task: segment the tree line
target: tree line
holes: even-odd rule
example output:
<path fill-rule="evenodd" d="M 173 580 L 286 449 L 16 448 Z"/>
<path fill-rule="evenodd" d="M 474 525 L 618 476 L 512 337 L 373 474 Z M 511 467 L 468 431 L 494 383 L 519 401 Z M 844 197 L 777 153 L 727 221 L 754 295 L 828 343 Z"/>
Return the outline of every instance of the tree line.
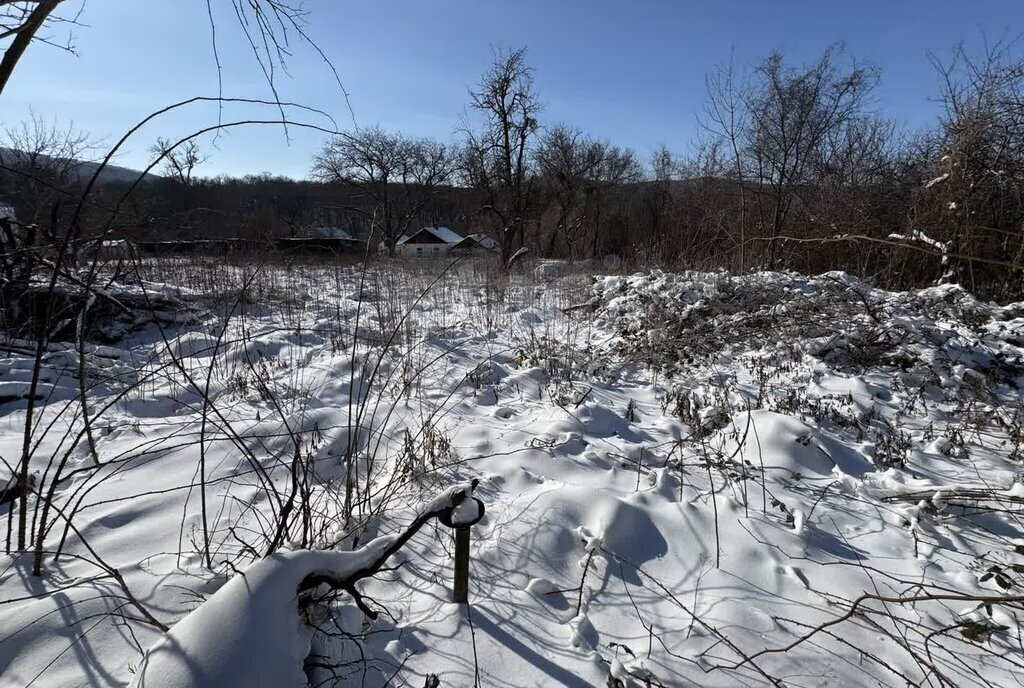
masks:
<path fill-rule="evenodd" d="M 1024 63 L 1015 41 L 1002 41 L 975 55 L 959 45 L 943 58 L 932 56 L 942 115 L 925 131 L 908 131 L 874 106 L 881 73 L 835 44 L 809 64 L 796 64 L 775 52 L 751 65 L 722 64 L 708 74 L 696 141 L 682 154 L 663 147 L 647 156 L 587 133 L 569 123 L 547 121 L 526 50 L 495 51 L 492 62 L 468 92 L 468 108 L 450 144 L 372 126 L 340 133 L 327 140 L 311 162 L 311 180 L 296 181 L 268 175 L 208 179 L 197 174 L 206 157 L 193 140 L 178 147 L 160 139 L 152 150 L 163 157 L 162 176 L 138 187 L 118 220 L 121 235 L 189 238 L 294 236 L 318 224 L 340 227 L 393 253 L 398 238 L 425 224 L 447 224 L 465 232 L 488 232 L 498 243 L 504 263 L 525 251 L 542 258 L 601 259 L 611 254 L 634 265 L 732 269 L 849 270 L 895 288 L 953 280 L 978 293 L 1007 298 L 1021 292 L 1020 267 L 1024 259 Z M 55 194 L 77 182 L 73 171 L 52 161 L 80 157 L 86 138 L 36 121 L 7 131 L 5 147 L 23 151 L 17 159 L 0 154 L 3 169 L 21 168 L 18 182 L 9 173 L 0 180 L 0 198 L 14 199 L 20 213 L 37 221 L 52 207 Z M 114 181 L 95 197 L 99 207 L 128 182 Z"/>

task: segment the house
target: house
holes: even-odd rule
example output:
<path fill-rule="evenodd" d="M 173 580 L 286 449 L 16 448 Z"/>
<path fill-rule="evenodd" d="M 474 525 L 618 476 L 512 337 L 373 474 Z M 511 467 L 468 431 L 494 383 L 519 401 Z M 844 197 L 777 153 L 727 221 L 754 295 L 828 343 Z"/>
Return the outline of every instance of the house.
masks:
<path fill-rule="evenodd" d="M 396 254 L 403 257 L 437 258 L 453 255 L 484 255 L 498 251 L 498 243 L 483 234 L 475 233 L 464 237 L 447 227 L 425 227 L 410 235 L 401 236 L 396 245 Z"/>
<path fill-rule="evenodd" d="M 401 236 L 396 244 L 396 252 L 398 256 L 425 258 L 448 256 L 449 251 L 465 239 L 459 234 L 447 227 L 425 227 L 412 234 Z"/>
<path fill-rule="evenodd" d="M 500 248 L 495 240 L 480 233 L 476 233 L 467 236 L 453 246 L 448 252 L 452 254 L 481 256 L 497 252 Z"/>

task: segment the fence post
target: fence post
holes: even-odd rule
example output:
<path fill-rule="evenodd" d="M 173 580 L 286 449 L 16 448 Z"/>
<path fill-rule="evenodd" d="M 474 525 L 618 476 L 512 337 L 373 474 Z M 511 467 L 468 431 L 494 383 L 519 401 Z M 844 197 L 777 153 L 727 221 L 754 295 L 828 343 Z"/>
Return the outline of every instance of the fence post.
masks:
<path fill-rule="evenodd" d="M 452 506 L 437 517 L 443 525 L 454 529 L 455 543 L 453 601 L 458 604 L 468 604 L 469 565 L 470 551 L 470 527 L 483 519 L 485 508 L 481 500 L 463 492 L 452 496 Z M 475 479 L 471 482 L 471 490 L 476 488 L 479 480 Z"/>
<path fill-rule="evenodd" d="M 453 597 L 454 602 L 460 604 L 468 603 L 469 562 L 470 546 L 470 526 L 465 526 L 455 527 L 455 551 Z"/>

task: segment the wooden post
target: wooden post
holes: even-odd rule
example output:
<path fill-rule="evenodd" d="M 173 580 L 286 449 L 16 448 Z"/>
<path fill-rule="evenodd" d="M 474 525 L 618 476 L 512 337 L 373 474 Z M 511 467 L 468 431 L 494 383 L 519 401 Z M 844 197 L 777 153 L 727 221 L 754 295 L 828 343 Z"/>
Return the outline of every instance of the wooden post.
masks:
<path fill-rule="evenodd" d="M 463 604 L 468 603 L 469 560 L 470 544 L 470 526 L 455 527 L 455 551 L 453 597 L 454 603 Z"/>

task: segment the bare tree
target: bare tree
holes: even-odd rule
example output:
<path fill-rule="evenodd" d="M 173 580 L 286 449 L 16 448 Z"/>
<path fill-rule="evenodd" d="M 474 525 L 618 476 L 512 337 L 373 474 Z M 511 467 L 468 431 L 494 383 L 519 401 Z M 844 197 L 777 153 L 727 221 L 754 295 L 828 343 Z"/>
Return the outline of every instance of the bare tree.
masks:
<path fill-rule="evenodd" d="M 463 164 L 465 176 L 471 185 L 484 191 L 486 199 L 485 210 L 496 216 L 500 226 L 499 241 L 503 263 L 525 244 L 525 229 L 531 204 L 532 185 L 531 152 L 539 127 L 537 116 L 543 108 L 534 84 L 533 72 L 526 62 L 526 49 L 512 51 L 495 51 L 492 64 L 477 86 L 470 90 L 471 107 L 483 117 L 479 130 L 467 125 L 463 127 L 466 140 Z"/>
<path fill-rule="evenodd" d="M 604 146 L 588 138 L 579 130 L 560 123 L 546 130 L 535 153 L 536 162 L 541 181 L 553 200 L 558 215 L 546 239 L 545 254 L 549 257 L 553 256 L 559 241 L 564 241 L 571 252 L 580 228 L 585 220 L 584 201 L 588 188 L 597 177 L 604 153 Z"/>
<path fill-rule="evenodd" d="M 222 0 L 222 4 L 228 5 L 237 19 L 239 27 L 277 102 L 281 102 L 277 92 L 276 75 L 285 71 L 286 61 L 290 55 L 294 36 L 311 46 L 330 69 L 340 88 L 341 81 L 336 69 L 325 54 L 306 32 L 307 11 L 303 8 L 301 0 Z M 74 51 L 73 38 L 70 34 L 61 42 L 44 31 L 50 27 L 79 25 L 78 19 L 85 6 L 85 2 L 72 3 L 67 0 L 0 0 L 0 41 L 10 40 L 0 60 L 0 95 L 28 47 L 33 43 L 44 43 L 70 52 Z M 212 41 L 219 77 L 221 70 L 216 21 L 214 17 L 213 0 L 208 0 L 207 7 Z M 64 6 L 76 6 L 74 11 L 63 11 Z"/>
<path fill-rule="evenodd" d="M 741 271 L 746 269 L 747 200 L 745 167 L 741 148 L 743 134 L 749 124 L 749 114 L 744 105 L 748 96 L 745 87 L 738 78 L 732 58 L 727 65 L 719 65 L 706 79 L 707 100 L 703 116 L 698 122 L 719 141 L 726 144 L 730 160 L 726 174 L 733 177 L 738 191 L 739 207 L 738 229 L 739 267 Z"/>
<path fill-rule="evenodd" d="M 941 101 L 945 108 L 937 136 L 940 159 L 931 161 L 929 173 L 917 196 L 910 237 L 943 245 L 948 253 L 988 258 L 1008 259 L 1019 264 L 1024 263 L 1024 61 L 1017 41 L 998 41 L 978 56 L 971 56 L 960 44 L 945 61 L 932 55 L 933 62 L 942 79 Z M 972 262 L 951 258 L 946 261 L 947 277 L 977 289 L 987 283 L 1000 283 L 1013 289 L 1014 274 Z"/>
<path fill-rule="evenodd" d="M 191 139 L 177 146 L 171 140 L 159 138 L 151 149 L 151 153 L 162 161 L 162 169 L 167 180 L 171 182 L 173 195 L 180 196 L 184 218 L 184 224 L 186 228 L 192 228 L 192 213 L 193 209 L 192 194 L 195 180 L 194 175 L 196 168 L 207 160 L 208 156 L 203 153 L 195 140 Z"/>
<path fill-rule="evenodd" d="M 645 184 L 637 190 L 635 207 L 632 211 L 632 223 L 642 235 L 642 240 L 648 247 L 647 256 L 657 254 L 664 257 L 666 240 L 672 228 L 673 183 L 676 179 L 678 162 L 673 154 L 664 144 L 652 152 L 648 165 L 649 170 Z M 643 177 L 638 170 L 638 178 Z"/>
<path fill-rule="evenodd" d="M 877 70 L 854 63 L 848 71 L 841 70 L 837 64 L 842 52 L 842 46 L 833 46 L 812 66 L 801 68 L 786 67 L 782 54 L 774 53 L 762 62 L 754 72 L 754 80 L 745 102 L 750 122 L 744 137 L 748 175 L 756 181 L 759 225 L 774 237 L 790 231 L 788 223 L 806 185 L 813 182 L 821 156 L 821 149 L 831 133 L 837 131 L 862 114 L 868 97 L 878 82 Z M 768 262 L 774 261 L 773 242 L 769 251 Z"/>
<path fill-rule="evenodd" d="M 382 241 L 390 256 L 394 256 L 396 243 L 423 214 L 436 196 L 440 188 L 451 181 L 456 159 L 449 147 L 430 139 L 418 139 L 406 137 L 399 133 L 388 133 L 378 126 L 335 137 L 326 143 L 320 153 L 315 156 L 313 167 L 314 176 L 322 181 L 340 183 L 355 189 L 370 202 L 370 209 L 362 211 L 376 219 Z"/>
<path fill-rule="evenodd" d="M 157 142 L 151 149 L 152 153 L 163 158 L 163 166 L 164 174 L 185 186 L 189 186 L 192 182 L 194 170 L 209 158 L 204 154 L 194 140 L 190 140 L 175 148 L 172 141 L 162 138 L 158 138 Z"/>
<path fill-rule="evenodd" d="M 300 229 L 309 224 L 313 216 L 313 207 L 308 192 L 301 189 L 296 189 L 290 193 L 276 193 L 271 200 L 271 206 L 277 218 L 287 226 L 290 238 L 296 238 Z"/>
<path fill-rule="evenodd" d="M 51 39 L 39 33 L 43 26 L 67 22 L 74 23 L 74 19 L 56 16 L 56 10 L 65 0 L 7 0 L 0 3 L 0 40 L 10 39 L 10 43 L 5 50 L 0 65 L 0 94 L 4 90 L 15 68 L 29 45 L 34 41 L 55 44 Z M 60 47 L 71 51 L 70 37 L 68 43 Z"/>
<path fill-rule="evenodd" d="M 14 203 L 23 222 L 38 223 L 50 214 L 54 204 L 77 191 L 83 173 L 83 165 L 93 154 L 94 146 L 88 134 L 76 129 L 73 124 L 60 125 L 55 121 L 49 122 L 33 112 L 28 120 L 5 129 L 0 137 L 0 191 L 7 200 Z"/>
<path fill-rule="evenodd" d="M 604 237 L 603 210 L 608 196 L 617 188 L 640 181 L 642 177 L 642 168 L 634 151 L 604 142 L 599 145 L 599 162 L 594 175 L 587 189 L 592 231 L 590 257 L 597 258 L 601 253 L 601 241 Z"/>

